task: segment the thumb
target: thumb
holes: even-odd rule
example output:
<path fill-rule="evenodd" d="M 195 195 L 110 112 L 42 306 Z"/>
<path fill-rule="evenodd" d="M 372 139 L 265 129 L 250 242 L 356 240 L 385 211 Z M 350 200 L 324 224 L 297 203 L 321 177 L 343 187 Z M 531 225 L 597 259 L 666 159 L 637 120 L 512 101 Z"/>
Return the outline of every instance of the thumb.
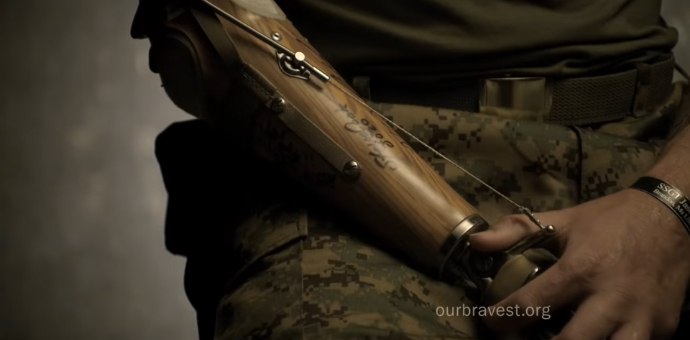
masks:
<path fill-rule="evenodd" d="M 540 230 L 541 229 L 525 215 L 517 214 L 505 216 L 489 228 L 489 230 L 470 235 L 469 241 L 471 246 L 476 250 L 483 252 L 491 252 L 505 250 L 518 242 L 527 236 Z M 543 222 L 544 225 L 551 224 L 555 227 L 558 233 L 560 228 L 566 224 L 567 216 L 566 211 L 552 211 L 544 213 L 534 214 L 536 218 Z"/>
<path fill-rule="evenodd" d="M 491 226 L 489 230 L 470 235 L 469 241 L 471 246 L 478 251 L 487 252 L 500 251 L 508 248 L 523 238 L 538 230 L 538 227 L 532 223 L 526 216 L 520 215 L 509 215 L 502 218 L 496 223 Z"/>

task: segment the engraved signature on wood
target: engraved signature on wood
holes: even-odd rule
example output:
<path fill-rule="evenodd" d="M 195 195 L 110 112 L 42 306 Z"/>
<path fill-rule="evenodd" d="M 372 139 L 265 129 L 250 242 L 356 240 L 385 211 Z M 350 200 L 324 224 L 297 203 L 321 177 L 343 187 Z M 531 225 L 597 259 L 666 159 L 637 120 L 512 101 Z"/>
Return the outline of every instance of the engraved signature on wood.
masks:
<path fill-rule="evenodd" d="M 394 144 L 384 138 L 383 134 L 381 134 L 374 124 L 365 118 L 358 118 L 347 106 L 347 104 L 338 104 L 338 111 L 345 112 L 349 120 L 344 126 L 347 131 L 358 135 L 364 140 L 369 150 L 369 155 L 374 158 L 376 164 L 382 168 L 387 168 L 391 170 L 397 170 L 397 165 L 390 157 L 386 156 L 386 152 L 385 148 L 393 148 Z"/>

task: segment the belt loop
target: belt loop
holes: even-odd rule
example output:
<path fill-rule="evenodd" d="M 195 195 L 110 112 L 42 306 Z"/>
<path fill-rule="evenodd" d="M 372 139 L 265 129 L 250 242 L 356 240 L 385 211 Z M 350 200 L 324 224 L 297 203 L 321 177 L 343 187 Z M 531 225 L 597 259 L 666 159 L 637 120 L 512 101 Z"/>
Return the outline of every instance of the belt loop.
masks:
<path fill-rule="evenodd" d="M 355 76 L 352 80 L 352 87 L 362 98 L 371 100 L 371 96 L 370 77 L 366 76 Z"/>
<path fill-rule="evenodd" d="M 644 63 L 636 63 L 635 67 L 637 71 L 636 90 L 634 96 L 632 112 L 633 116 L 640 117 L 647 115 L 649 112 L 648 108 L 649 104 L 651 75 L 650 66 Z"/>

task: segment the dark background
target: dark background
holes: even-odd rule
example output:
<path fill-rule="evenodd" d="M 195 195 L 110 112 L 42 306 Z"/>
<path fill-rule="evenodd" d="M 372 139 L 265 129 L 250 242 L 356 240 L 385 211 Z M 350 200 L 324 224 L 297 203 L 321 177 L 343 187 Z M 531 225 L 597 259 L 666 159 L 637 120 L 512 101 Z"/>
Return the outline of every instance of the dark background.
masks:
<path fill-rule="evenodd" d="M 188 118 L 167 99 L 157 77 L 147 69 L 148 42 L 130 40 L 129 31 L 137 0 L 0 0 L 0 340 L 189 339 L 196 339 L 195 317 L 183 293 L 184 259 L 167 254 L 162 241 L 166 196 L 153 150 L 155 136 L 171 122 Z M 676 56 L 686 68 L 690 68 L 690 0 L 666 0 L 664 11 L 668 22 L 680 30 L 681 37 Z"/>

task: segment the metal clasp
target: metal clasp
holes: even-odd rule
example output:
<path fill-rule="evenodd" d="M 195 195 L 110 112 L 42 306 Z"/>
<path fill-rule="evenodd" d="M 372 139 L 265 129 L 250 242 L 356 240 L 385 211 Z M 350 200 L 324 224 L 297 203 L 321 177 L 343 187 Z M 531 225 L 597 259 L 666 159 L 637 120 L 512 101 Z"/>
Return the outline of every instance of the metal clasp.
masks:
<path fill-rule="evenodd" d="M 552 99 L 551 90 L 548 80 L 542 77 L 508 77 L 504 78 L 489 78 L 484 80 L 481 93 L 479 106 L 480 112 L 484 113 L 499 109 L 532 113 L 542 120 L 545 115 L 550 111 Z"/>
<path fill-rule="evenodd" d="M 304 65 L 305 55 L 301 52 L 297 52 L 292 56 L 286 54 L 281 52 L 276 52 L 277 60 L 280 68 L 283 73 L 289 76 L 306 80 L 310 79 L 311 73 Z"/>

